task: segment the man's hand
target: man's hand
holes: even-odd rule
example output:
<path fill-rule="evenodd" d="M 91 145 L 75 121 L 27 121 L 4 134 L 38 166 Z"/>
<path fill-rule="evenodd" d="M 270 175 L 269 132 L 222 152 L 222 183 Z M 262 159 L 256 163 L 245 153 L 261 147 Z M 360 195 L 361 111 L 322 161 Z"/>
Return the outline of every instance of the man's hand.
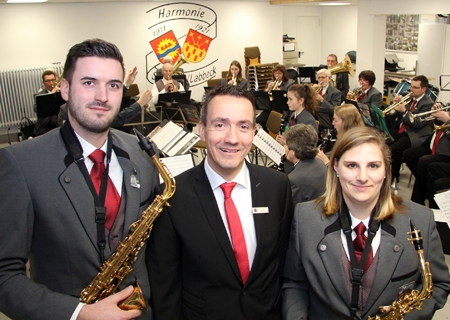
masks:
<path fill-rule="evenodd" d="M 132 294 L 133 290 L 133 286 L 129 286 L 121 291 L 115 294 L 97 302 L 93 304 L 87 304 L 82 307 L 78 316 L 76 320 L 116 320 L 114 319 L 123 320 L 134 319 L 138 317 L 142 314 L 142 310 L 133 310 L 125 311 L 120 309 L 117 304 L 125 299 Z"/>
<path fill-rule="evenodd" d="M 136 76 L 138 72 L 137 70 L 137 66 L 136 65 L 133 69 L 129 70 L 125 77 L 124 83 L 129 89 L 129 87 L 135 80 Z"/>
<path fill-rule="evenodd" d="M 139 101 L 137 101 L 140 106 L 143 107 L 149 103 L 149 102 L 152 98 L 152 93 L 148 89 L 146 90 L 145 90 L 138 100 Z"/>

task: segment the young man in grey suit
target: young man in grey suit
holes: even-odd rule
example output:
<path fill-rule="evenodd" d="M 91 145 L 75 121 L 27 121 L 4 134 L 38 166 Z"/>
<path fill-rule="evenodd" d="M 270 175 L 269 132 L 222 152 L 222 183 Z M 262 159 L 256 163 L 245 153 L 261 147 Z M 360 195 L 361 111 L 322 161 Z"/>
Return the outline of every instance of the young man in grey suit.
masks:
<path fill-rule="evenodd" d="M 177 191 L 170 201 L 170 205 L 156 221 L 149 241 L 148 260 L 150 281 L 152 289 L 152 304 L 156 319 L 178 320 L 222 319 L 261 320 L 281 319 L 280 303 L 281 275 L 288 239 L 293 207 L 289 182 L 286 175 L 271 169 L 246 162 L 245 158 L 251 148 L 255 130 L 255 106 L 251 93 L 237 86 L 219 86 L 205 95 L 199 126 L 200 135 L 207 145 L 207 157 L 201 164 L 177 177 Z M 230 198 L 221 190 L 231 185 L 233 189 Z M 227 210 L 230 200 L 237 210 Z"/>
<path fill-rule="evenodd" d="M 131 284 L 136 276 L 139 280 L 145 299 L 149 303 L 150 291 L 145 258 L 142 254 L 138 256 L 129 277 L 124 279 L 119 292 L 93 304 L 80 303 L 79 296 L 82 289 L 89 285 L 100 270 L 101 263 L 108 258 L 128 231 L 129 226 L 138 219 L 151 202 L 158 173 L 149 157 L 141 151 L 133 136 L 109 128 L 119 110 L 124 76 L 123 60 L 117 46 L 99 39 L 85 41 L 72 47 L 67 56 L 61 88 L 62 97 L 68 101 L 68 119 L 62 127 L 44 135 L 0 150 L 0 184 L 8 188 L 8 194 L 0 203 L 0 304 L 0 311 L 14 319 L 136 319 L 142 314 L 140 310 L 123 311 L 116 305 L 132 293 Z M 100 196 L 89 173 L 93 174 L 93 166 L 106 166 L 105 172 L 109 172 L 100 184 Z M 106 159 L 95 164 L 90 158 L 92 153 L 101 153 L 106 152 Z M 31 279 L 26 276 L 26 263 L 29 259 Z M 140 319 L 151 319 L 151 312 L 145 312 Z M 113 193 L 112 198 L 103 195 Z M 102 194 L 108 201 L 102 201 Z"/>

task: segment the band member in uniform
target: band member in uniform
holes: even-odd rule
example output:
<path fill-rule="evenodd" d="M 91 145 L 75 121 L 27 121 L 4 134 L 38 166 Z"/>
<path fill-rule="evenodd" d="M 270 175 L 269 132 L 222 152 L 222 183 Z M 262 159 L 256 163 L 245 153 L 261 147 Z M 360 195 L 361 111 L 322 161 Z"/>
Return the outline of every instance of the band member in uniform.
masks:
<path fill-rule="evenodd" d="M 185 91 L 183 84 L 172 78 L 173 74 L 173 65 L 170 63 L 164 63 L 162 68 L 163 78 L 159 80 L 153 85 L 152 90 L 152 102 L 156 105 L 158 101 L 159 93 L 177 92 L 175 91 L 181 92 Z"/>
<path fill-rule="evenodd" d="M 34 96 L 34 112 L 38 113 L 37 112 L 37 106 L 35 98 L 36 96 L 41 95 L 58 92 L 60 88 L 56 85 L 57 83 L 57 77 L 56 73 L 54 69 L 46 69 L 42 74 L 42 81 L 43 85 L 39 90 Z M 41 135 L 59 126 L 58 121 L 58 114 L 53 116 L 45 117 L 37 119 L 34 130 L 34 134 L 37 136 Z"/>
<path fill-rule="evenodd" d="M 365 319 L 378 313 L 379 306 L 392 306 L 400 293 L 410 294 L 409 289 L 421 290 L 423 285 L 425 291 L 433 287 L 431 297 L 422 301 L 406 298 L 411 305 L 401 307 L 408 310 L 410 306 L 419 308 L 423 301 L 421 310 L 414 310 L 404 318 L 419 319 L 431 319 L 436 310 L 444 307 L 450 290 L 450 277 L 433 214 L 430 209 L 409 201 L 405 201 L 391 193 L 390 182 L 391 176 L 389 158 L 389 149 L 385 142 L 385 136 L 375 128 L 357 127 L 349 130 L 337 141 L 332 153 L 327 179 L 325 194 L 316 200 L 296 205 L 284 271 L 282 316 L 287 320 L 308 319 Z M 424 257 L 429 262 L 432 282 L 423 283 L 421 276 L 426 270 L 419 266 L 418 249 L 408 240 L 411 222 L 421 231 Z"/>
<path fill-rule="evenodd" d="M 370 107 L 372 104 L 380 108 L 382 107 L 382 93 L 373 86 L 376 80 L 376 77 L 373 71 L 369 70 L 364 70 L 358 75 L 360 87 L 354 90 L 347 93 L 347 99 L 356 101 L 360 103 L 364 104 Z M 359 91 L 356 98 L 354 92 L 355 90 Z"/>
<path fill-rule="evenodd" d="M 319 131 L 321 131 L 320 129 L 327 129 L 332 128 L 332 119 L 334 112 L 334 107 L 341 105 L 341 92 L 335 88 L 330 85 L 331 74 L 328 69 L 320 69 L 317 73 L 317 77 L 319 84 L 315 84 L 314 87 L 316 91 L 316 98 L 319 104 L 316 114 L 316 117 L 319 122 Z"/>
<path fill-rule="evenodd" d="M 332 76 L 335 81 L 336 85 L 336 89 L 338 89 L 341 93 L 341 101 L 345 100 L 346 97 L 350 87 L 349 84 L 349 80 L 348 73 L 339 73 Z M 327 58 L 327 64 L 328 68 L 331 68 L 339 63 L 336 55 L 334 54 L 329 54 Z"/>
<path fill-rule="evenodd" d="M 242 73 L 242 69 L 240 64 L 237 60 L 233 60 L 230 65 L 228 73 L 226 77 L 221 80 L 221 85 L 227 85 L 225 84 L 233 85 L 237 85 L 247 90 L 248 84 L 248 83 L 247 79 L 243 78 Z"/>

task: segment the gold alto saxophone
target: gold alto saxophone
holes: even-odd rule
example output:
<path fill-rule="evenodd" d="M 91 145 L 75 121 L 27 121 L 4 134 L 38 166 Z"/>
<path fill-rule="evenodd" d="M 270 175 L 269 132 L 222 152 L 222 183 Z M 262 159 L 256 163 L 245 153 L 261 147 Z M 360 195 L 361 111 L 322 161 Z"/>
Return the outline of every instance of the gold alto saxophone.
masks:
<path fill-rule="evenodd" d="M 116 250 L 110 257 L 101 267 L 99 272 L 90 284 L 81 291 L 80 296 L 80 301 L 87 304 L 91 304 L 103 299 L 115 293 L 122 282 L 129 273 L 133 270 L 132 265 L 137 258 L 138 253 L 150 235 L 154 221 L 159 215 L 165 205 L 169 206 L 168 200 L 174 194 L 176 187 L 175 180 L 166 166 L 159 161 L 150 143 L 141 133 L 134 129 L 135 134 L 137 137 L 141 148 L 149 154 L 165 183 L 165 188 L 162 194 L 157 196 L 142 214 L 141 218 L 130 226 L 128 235 L 122 240 Z M 137 280 L 136 279 L 133 293 L 126 299 L 118 304 L 119 308 L 124 310 L 139 309 L 146 309 L 147 307 Z"/>
<path fill-rule="evenodd" d="M 413 243 L 419 258 L 419 264 L 421 272 L 422 286 L 421 290 L 411 290 L 401 293 L 395 301 L 389 306 L 383 306 L 379 307 L 380 313 L 373 317 L 367 318 L 370 320 L 404 320 L 404 315 L 414 310 L 422 310 L 423 301 L 431 297 L 433 289 L 432 275 L 430 271 L 429 262 L 426 262 L 423 247 L 423 239 L 420 230 L 415 227 L 410 220 L 410 232 L 407 233 L 412 236 L 407 240 Z"/>

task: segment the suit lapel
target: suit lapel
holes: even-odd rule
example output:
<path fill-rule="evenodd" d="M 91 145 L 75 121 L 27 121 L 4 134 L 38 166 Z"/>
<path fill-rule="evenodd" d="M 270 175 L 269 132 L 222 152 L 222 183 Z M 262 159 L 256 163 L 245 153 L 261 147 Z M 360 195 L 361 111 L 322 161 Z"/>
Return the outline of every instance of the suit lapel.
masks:
<path fill-rule="evenodd" d="M 404 250 L 404 246 L 391 234 L 381 228 L 381 237 L 382 237 L 379 248 L 377 269 L 379 270 L 382 268 L 383 272 L 376 272 L 374 281 L 368 298 L 364 307 L 363 313 L 370 309 L 374 305 L 389 283 L 400 258 Z M 387 223 L 389 222 L 382 222 L 382 224 Z M 392 248 L 398 248 L 395 250 Z"/>
<path fill-rule="evenodd" d="M 59 177 L 59 182 L 69 198 L 76 213 L 92 244 L 99 253 L 99 250 L 97 244 L 97 233 L 95 219 L 95 207 L 93 195 L 90 192 L 89 188 L 86 187 L 86 182 L 77 164 L 73 162 L 67 168 Z"/>
<path fill-rule="evenodd" d="M 241 276 L 234 253 L 219 210 L 217 204 L 215 197 L 212 190 L 204 168 L 204 162 L 196 167 L 197 173 L 196 171 L 193 187 L 202 207 L 205 216 L 215 235 L 217 240 L 222 248 L 224 254 L 229 262 L 239 281 L 241 281 Z"/>
<path fill-rule="evenodd" d="M 345 271 L 342 262 L 341 248 L 342 244 L 341 233 L 341 229 L 339 220 L 335 218 L 336 219 L 333 225 L 338 224 L 335 229 L 338 231 L 331 232 L 325 235 L 323 239 L 319 243 L 317 248 L 319 248 L 318 252 L 319 254 L 327 274 L 323 275 L 329 277 L 335 289 L 339 294 L 342 300 L 347 304 L 350 300 L 350 294 L 346 280 Z M 337 214 L 335 214 L 336 218 Z"/>

